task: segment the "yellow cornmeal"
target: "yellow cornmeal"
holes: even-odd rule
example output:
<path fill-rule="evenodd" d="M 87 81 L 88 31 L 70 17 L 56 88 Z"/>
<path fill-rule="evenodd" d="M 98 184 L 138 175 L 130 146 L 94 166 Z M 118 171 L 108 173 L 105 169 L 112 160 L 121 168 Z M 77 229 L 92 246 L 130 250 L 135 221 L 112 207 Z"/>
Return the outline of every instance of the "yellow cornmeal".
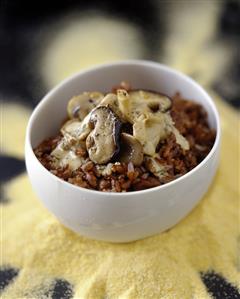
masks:
<path fill-rule="evenodd" d="M 160 61 L 191 76 L 203 85 L 208 86 L 216 82 L 216 78 L 220 78 L 225 75 L 225 72 L 231 62 L 234 52 L 229 43 L 222 39 L 217 38 L 219 21 L 222 11 L 223 1 L 196 1 L 187 0 L 183 1 L 169 1 L 169 11 L 166 29 L 167 33 L 167 37 L 163 44 L 161 38 L 158 45 L 163 47 L 163 53 L 159 51 L 159 61 Z"/>
<path fill-rule="evenodd" d="M 24 145 L 25 131 L 28 119 L 31 113 L 31 110 L 26 108 L 19 104 L 11 103 L 13 104 L 6 104 L 8 99 L 0 96 L 0 149 L 2 153 L 19 158 L 24 158 L 23 145 Z"/>
<path fill-rule="evenodd" d="M 210 298 L 199 276 L 199 271 L 212 270 L 221 273 L 233 284 L 240 288 L 240 279 L 237 246 L 237 241 L 239 233 L 239 212 L 238 167 L 239 163 L 237 150 L 239 122 L 238 117 L 228 106 L 217 100 L 217 104 L 221 114 L 222 126 L 222 147 L 220 167 L 215 180 L 208 193 L 197 207 L 182 221 L 169 231 L 143 240 L 127 244 L 113 244 L 95 241 L 78 236 L 62 226 L 37 200 L 32 190 L 26 174 L 20 176 L 8 183 L 5 187 L 5 195 L 12 202 L 2 206 L 2 242 L 1 247 L 3 251 L 1 265 L 8 265 L 21 269 L 14 283 L 9 285 L 3 293 L 2 298 L 12 299 L 27 298 L 43 298 L 55 278 L 65 279 L 73 285 L 74 293 L 74 298 L 88 298 L 92 299 L 115 298 L 158 298 L 171 299 Z M 9 126 L 12 116 L 17 114 L 14 106 L 7 106 Z M 16 141 L 17 154 L 22 151 L 22 144 Z"/>

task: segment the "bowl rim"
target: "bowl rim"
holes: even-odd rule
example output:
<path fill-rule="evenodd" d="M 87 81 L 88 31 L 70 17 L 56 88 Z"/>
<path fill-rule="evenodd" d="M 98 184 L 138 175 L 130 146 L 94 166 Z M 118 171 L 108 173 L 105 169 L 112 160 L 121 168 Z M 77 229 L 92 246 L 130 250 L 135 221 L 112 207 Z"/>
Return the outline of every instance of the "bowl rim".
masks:
<path fill-rule="evenodd" d="M 146 60 L 131 59 L 129 60 L 122 60 L 98 64 L 81 70 L 68 77 L 59 83 L 48 92 L 39 102 L 35 107 L 29 119 L 26 131 L 25 148 L 30 150 L 30 152 L 37 163 L 43 171 L 52 178 L 62 184 L 66 184 L 67 187 L 76 189 L 77 190 L 95 195 L 103 195 L 107 197 L 121 197 L 126 196 L 128 197 L 136 195 L 146 194 L 150 192 L 157 192 L 168 188 L 179 183 L 196 172 L 202 167 L 204 166 L 217 150 L 220 143 L 221 130 L 220 127 L 220 119 L 218 111 L 214 102 L 210 95 L 206 92 L 204 88 L 189 76 L 175 69 L 163 64 L 154 61 Z M 70 183 L 61 179 L 53 174 L 43 166 L 34 153 L 31 141 L 32 126 L 37 115 L 41 112 L 41 108 L 56 91 L 60 88 L 62 88 L 68 84 L 77 77 L 89 72 L 103 68 L 117 67 L 122 65 L 135 66 L 155 67 L 171 73 L 181 77 L 190 84 L 193 85 L 202 92 L 211 108 L 216 122 L 216 137 L 213 146 L 207 156 L 195 167 L 184 175 L 165 184 L 147 189 L 137 191 L 121 192 L 106 192 L 84 188 Z M 26 149 L 25 152 L 25 160 L 27 160 L 26 153 Z"/>

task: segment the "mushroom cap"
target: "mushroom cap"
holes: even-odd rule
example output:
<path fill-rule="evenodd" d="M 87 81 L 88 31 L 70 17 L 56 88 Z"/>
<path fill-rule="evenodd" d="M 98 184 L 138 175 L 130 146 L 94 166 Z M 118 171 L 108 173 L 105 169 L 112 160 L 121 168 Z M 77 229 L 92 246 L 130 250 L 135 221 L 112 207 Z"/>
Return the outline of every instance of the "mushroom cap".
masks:
<path fill-rule="evenodd" d="M 100 92 L 83 92 L 82 94 L 72 97 L 68 103 L 67 110 L 69 118 L 78 118 L 82 121 L 88 113 L 99 104 L 99 102 L 103 99 L 104 95 Z"/>
<path fill-rule="evenodd" d="M 77 133 L 78 131 L 81 127 L 81 121 L 80 123 L 79 119 L 73 118 L 75 119 L 71 119 L 65 122 L 63 126 L 62 126 L 60 130 L 63 135 L 65 135 L 67 133 L 75 137 L 77 136 Z"/>
<path fill-rule="evenodd" d="M 126 118 L 125 117 L 121 111 L 119 105 L 119 103 L 117 95 L 112 93 L 108 93 L 101 101 L 99 105 L 104 106 L 106 106 L 110 108 L 118 117 L 122 122 L 126 122 Z"/>
<path fill-rule="evenodd" d="M 131 99 L 131 101 L 135 102 L 136 101 L 140 101 L 144 103 L 145 101 L 145 103 L 152 112 L 156 112 L 158 111 L 165 112 L 171 108 L 172 103 L 171 99 L 167 96 L 156 92 L 154 92 L 143 90 L 133 90 L 129 92 L 129 95 Z"/>
<path fill-rule="evenodd" d="M 89 157 L 94 163 L 100 164 L 104 164 L 110 161 L 114 156 L 118 154 L 120 147 L 119 139 L 122 123 L 113 111 L 109 107 L 103 106 L 97 106 L 91 113 L 90 119 L 90 123 L 94 126 L 93 130 L 91 131 L 86 140 L 86 145 Z"/>
<path fill-rule="evenodd" d="M 134 124 L 139 117 L 144 114 L 152 114 L 154 115 L 161 112 L 162 113 L 166 112 L 170 108 L 172 104 L 171 99 L 164 95 L 157 93 L 141 90 L 135 90 L 128 92 L 125 90 L 119 90 L 117 91 L 117 95 L 121 112 L 130 123 Z"/>
<path fill-rule="evenodd" d="M 167 171 L 167 167 L 166 166 L 161 164 L 158 160 L 152 157 L 146 156 L 144 159 L 144 163 L 145 167 L 157 177 L 161 179 L 168 175 Z"/>

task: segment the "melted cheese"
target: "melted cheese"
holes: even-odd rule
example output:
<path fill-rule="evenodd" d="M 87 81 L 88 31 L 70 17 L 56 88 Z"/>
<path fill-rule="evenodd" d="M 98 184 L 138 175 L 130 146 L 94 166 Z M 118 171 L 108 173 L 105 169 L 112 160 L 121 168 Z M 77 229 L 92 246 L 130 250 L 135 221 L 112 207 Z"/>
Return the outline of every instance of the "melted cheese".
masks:
<path fill-rule="evenodd" d="M 129 122 L 133 125 L 133 136 L 142 144 L 144 154 L 151 156 L 155 156 L 157 145 L 171 133 L 175 134 L 176 142 L 185 150 L 189 150 L 189 143 L 180 133 L 175 127 L 170 114 L 166 110 L 171 106 L 171 101 L 165 96 L 159 94 L 140 90 L 138 91 L 132 91 L 129 93 L 125 90 L 119 89 L 116 95 L 111 93 L 106 95 L 102 100 L 99 105 L 104 106 L 108 106 L 123 122 L 127 120 Z M 85 142 L 85 140 L 92 130 L 90 123 L 91 111 L 83 120 L 73 119 L 66 122 L 62 128 L 61 131 L 64 136 L 61 142 L 51 154 L 56 158 L 56 163 L 60 166 L 64 166 L 68 164 L 71 169 L 77 169 L 83 162 L 80 158 L 75 155 L 75 146 L 81 142 Z"/>
<path fill-rule="evenodd" d="M 176 136 L 176 141 L 183 149 L 188 150 L 189 146 L 188 142 L 179 132 L 175 127 L 171 117 L 169 113 L 165 112 L 171 106 L 171 101 L 165 96 L 150 92 L 142 91 L 132 91 L 129 93 L 124 90 L 117 90 L 117 96 L 119 104 L 118 106 L 122 113 L 129 122 L 133 124 L 133 136 L 142 144 L 145 155 L 154 156 L 158 143 L 165 138 L 172 132 Z"/>
<path fill-rule="evenodd" d="M 62 167 L 66 166 L 68 165 L 71 170 L 75 170 L 81 166 L 85 161 L 86 160 L 81 157 L 77 156 L 73 150 L 68 150 L 70 151 L 66 151 L 62 158 L 58 161 L 58 165 Z"/>
<path fill-rule="evenodd" d="M 166 176 L 167 174 L 166 168 L 165 166 L 160 164 L 157 160 L 151 157 L 147 157 L 147 155 L 144 160 L 145 165 L 147 169 L 155 175 L 155 176 L 160 178 L 160 179 Z"/>
<path fill-rule="evenodd" d="M 174 133 L 176 140 L 176 141 L 182 148 L 182 149 L 187 150 L 191 149 L 190 148 L 189 142 L 187 140 L 184 136 L 180 134 L 180 133 L 176 127 L 172 126 L 172 132 Z"/>
<path fill-rule="evenodd" d="M 77 120 L 79 119 L 73 119 L 66 122 L 61 129 L 61 132 L 64 136 L 69 135 L 70 135 L 77 140 L 84 140 L 88 135 L 91 131 L 91 127 L 89 123 L 90 113 L 83 119 L 85 120 L 81 121 Z"/>
<path fill-rule="evenodd" d="M 82 129 L 82 123 L 77 119 L 73 119 L 69 120 L 63 125 L 61 129 L 61 132 L 64 136 L 66 133 L 76 138 L 78 136 Z"/>
<path fill-rule="evenodd" d="M 56 167 L 63 167 L 68 165 L 71 170 L 75 170 L 81 166 L 84 163 L 85 159 L 76 155 L 75 152 L 76 146 L 75 148 L 76 140 L 72 136 L 66 133 L 59 144 L 57 146 L 52 152 L 51 154 L 55 159 L 54 158 L 54 163 Z"/>
<path fill-rule="evenodd" d="M 152 156 L 155 154 L 158 143 L 162 140 L 166 138 L 169 133 L 169 124 L 168 122 L 169 118 L 168 118 L 163 114 L 162 113 L 157 115 L 156 116 L 148 113 L 149 114 L 144 114 L 139 117 L 136 121 L 133 126 L 133 136 L 142 144 L 144 153 L 150 156 Z"/>
<path fill-rule="evenodd" d="M 71 170 L 75 170 L 81 166 L 85 161 L 85 159 L 75 154 L 76 146 L 77 146 L 81 145 L 81 141 L 79 138 L 83 132 L 82 125 L 83 122 L 80 122 L 75 120 L 71 120 L 67 122 L 66 122 L 64 126 L 62 127 L 61 131 L 64 136 L 63 137 L 61 141 L 57 146 L 51 153 L 51 155 L 55 158 L 54 163 L 56 167 L 63 167 L 68 165 Z"/>

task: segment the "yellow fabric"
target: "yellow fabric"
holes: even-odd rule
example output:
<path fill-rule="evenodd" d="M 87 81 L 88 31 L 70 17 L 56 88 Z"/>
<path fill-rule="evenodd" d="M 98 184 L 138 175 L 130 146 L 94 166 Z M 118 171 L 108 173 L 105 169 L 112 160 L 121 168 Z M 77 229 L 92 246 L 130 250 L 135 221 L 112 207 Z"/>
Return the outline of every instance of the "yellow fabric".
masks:
<path fill-rule="evenodd" d="M 6 99 L 0 98 L 0 115 L 1 135 L 0 134 L 1 147 L 0 148 L 2 153 L 19 158 L 24 158 L 24 146 L 25 130 L 29 116 L 30 116 L 31 111 L 23 106 L 19 104 L 12 103 L 8 105 Z"/>
<path fill-rule="evenodd" d="M 15 282 L 9 286 L 3 294 L 2 298 L 10 299 L 19 298 L 43 298 L 50 284 L 56 277 L 68 280 L 74 287 L 74 298 L 92 299 L 113 298 L 186 298 L 209 298 L 199 276 L 198 272 L 212 269 L 222 274 L 233 284 L 240 288 L 240 282 L 238 254 L 239 216 L 239 182 L 238 171 L 239 159 L 238 154 L 239 124 L 238 115 L 217 98 L 216 102 L 221 115 L 222 125 L 222 145 L 220 166 L 214 182 L 207 194 L 201 202 L 183 221 L 167 232 L 139 241 L 127 244 L 113 244 L 95 241 L 78 236 L 62 226 L 41 204 L 33 193 L 27 176 L 24 173 L 4 186 L 5 196 L 12 202 L 2 206 L 1 211 L 2 220 L 1 237 L 1 243 L 2 253 L 1 264 L 14 266 L 21 270 Z M 7 105 L 5 111 L 9 127 L 13 131 L 14 117 L 19 111 L 17 106 Z M 10 140 L 6 137 L 3 141 L 6 148 L 14 146 L 17 157 L 24 147 L 20 139 Z M 24 124 L 28 114 L 27 110 L 22 115 Z"/>

